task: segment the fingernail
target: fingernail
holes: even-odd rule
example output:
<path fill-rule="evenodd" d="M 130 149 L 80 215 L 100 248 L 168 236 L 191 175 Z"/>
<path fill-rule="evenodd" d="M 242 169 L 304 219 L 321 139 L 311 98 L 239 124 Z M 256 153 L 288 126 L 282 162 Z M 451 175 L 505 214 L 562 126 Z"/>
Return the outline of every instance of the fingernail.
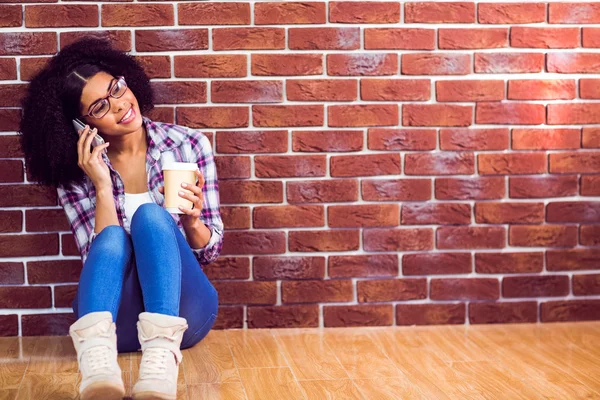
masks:
<path fill-rule="evenodd" d="M 181 186 L 185 188 L 186 186 L 187 188 L 187 184 L 186 183 L 182 183 Z"/>
<path fill-rule="evenodd" d="M 180 191 L 179 194 L 180 195 L 182 195 L 183 197 L 184 193 L 185 192 Z"/>

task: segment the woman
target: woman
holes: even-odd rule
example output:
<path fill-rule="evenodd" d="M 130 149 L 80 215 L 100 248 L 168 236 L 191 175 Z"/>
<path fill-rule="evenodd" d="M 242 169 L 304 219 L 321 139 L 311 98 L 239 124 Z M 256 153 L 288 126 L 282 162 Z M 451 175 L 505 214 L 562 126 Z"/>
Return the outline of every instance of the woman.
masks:
<path fill-rule="evenodd" d="M 180 348 L 191 347 L 205 337 L 217 317 L 218 294 L 200 267 L 217 259 L 222 246 L 223 226 L 219 211 L 218 183 L 210 141 L 201 132 L 182 126 L 152 121 L 143 115 L 153 108 L 152 92 L 148 78 L 134 58 L 97 39 L 83 39 L 61 50 L 30 83 L 23 105 L 21 139 L 29 175 L 34 181 L 56 187 L 60 204 L 65 210 L 82 257 L 83 267 L 73 307 L 77 320 L 69 329 L 76 351 L 82 378 L 80 389 L 81 399 L 120 399 L 125 393 L 116 353 L 143 350 L 139 378 L 133 389 L 134 399 L 176 399 L 178 367 L 182 359 Z M 181 208 L 181 214 L 170 214 L 164 209 L 163 166 L 172 161 L 198 163 L 198 183 L 190 182 L 180 196 L 192 202 L 192 209 Z M 76 130 L 71 122 L 77 118 L 85 124 L 85 129 Z"/>

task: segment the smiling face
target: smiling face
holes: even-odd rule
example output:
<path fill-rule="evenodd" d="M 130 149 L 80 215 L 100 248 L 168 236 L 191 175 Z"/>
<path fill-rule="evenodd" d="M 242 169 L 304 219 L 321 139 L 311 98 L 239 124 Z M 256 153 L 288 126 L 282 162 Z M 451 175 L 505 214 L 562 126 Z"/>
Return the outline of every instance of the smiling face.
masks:
<path fill-rule="evenodd" d="M 143 122 L 142 117 L 136 97 L 128 87 L 123 94 L 118 98 L 108 97 L 109 105 L 108 112 L 100 119 L 90 116 L 80 118 L 83 122 L 98 129 L 99 133 L 118 136 L 135 131 L 140 128 Z M 109 87 L 117 82 L 116 78 L 105 72 L 100 72 L 89 79 L 83 89 L 80 102 L 80 114 L 89 114 L 97 105 L 101 99 L 106 97 L 109 93 Z"/>

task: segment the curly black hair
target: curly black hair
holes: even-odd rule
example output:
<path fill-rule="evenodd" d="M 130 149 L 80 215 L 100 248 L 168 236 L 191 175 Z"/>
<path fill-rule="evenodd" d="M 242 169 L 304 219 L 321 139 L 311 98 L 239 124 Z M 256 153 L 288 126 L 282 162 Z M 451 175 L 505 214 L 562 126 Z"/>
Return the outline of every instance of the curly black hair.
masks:
<path fill-rule="evenodd" d="M 143 115 L 154 108 L 154 98 L 149 79 L 142 67 L 132 56 L 112 47 L 108 40 L 86 37 L 65 47 L 53 57 L 43 69 L 37 73 L 30 83 L 22 103 L 23 112 L 19 133 L 29 177 L 40 184 L 56 187 L 63 185 L 66 187 L 83 182 L 84 173 L 78 166 L 77 142 L 78 136 L 71 120 L 79 116 L 81 94 L 86 82 L 75 76 L 79 75 L 87 79 L 102 71 L 115 76 L 123 75 L 136 98 Z"/>

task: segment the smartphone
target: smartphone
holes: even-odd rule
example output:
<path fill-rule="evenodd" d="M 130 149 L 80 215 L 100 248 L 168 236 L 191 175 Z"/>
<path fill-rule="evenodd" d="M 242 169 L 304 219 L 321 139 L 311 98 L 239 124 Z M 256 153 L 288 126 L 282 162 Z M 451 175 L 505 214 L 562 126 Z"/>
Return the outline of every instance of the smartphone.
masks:
<path fill-rule="evenodd" d="M 81 130 L 85 129 L 85 124 L 78 119 L 73 119 L 72 121 L 74 127 L 77 133 L 80 129 Z M 105 143 L 103 139 L 100 135 L 96 134 L 94 138 L 92 140 L 92 148 Z"/>

